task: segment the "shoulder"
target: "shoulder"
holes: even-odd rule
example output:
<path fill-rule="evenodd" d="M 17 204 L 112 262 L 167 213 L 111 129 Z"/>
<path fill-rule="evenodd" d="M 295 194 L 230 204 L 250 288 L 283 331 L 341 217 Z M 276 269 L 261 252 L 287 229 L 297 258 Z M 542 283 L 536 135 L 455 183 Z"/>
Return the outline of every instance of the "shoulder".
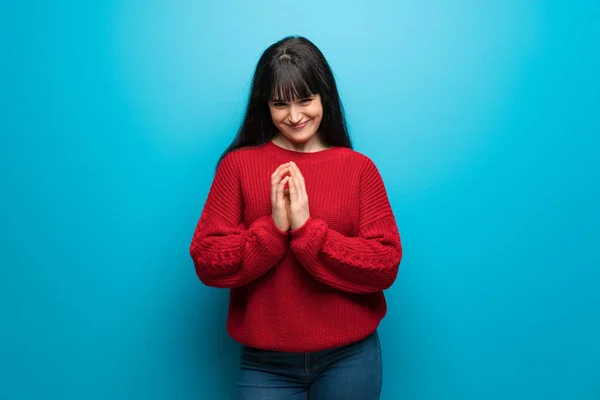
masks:
<path fill-rule="evenodd" d="M 230 178 L 234 178 L 242 179 L 244 172 L 249 166 L 253 166 L 261 164 L 259 161 L 268 157 L 264 150 L 264 145 L 260 145 L 256 146 L 249 146 L 236 149 L 231 151 L 224 155 L 218 164 L 216 174 Z"/>
<path fill-rule="evenodd" d="M 367 155 L 356 150 L 347 148 L 343 148 L 342 153 L 344 160 L 344 162 L 351 163 L 357 166 L 363 173 L 366 172 L 368 173 L 377 172 L 377 168 L 373 160 Z"/>
<path fill-rule="evenodd" d="M 237 171 L 238 159 L 237 151 L 231 151 L 223 156 L 219 161 L 217 168 L 217 174 L 222 174 L 224 173 L 229 174 Z"/>
<path fill-rule="evenodd" d="M 260 157 L 259 151 L 259 147 L 244 147 L 237 149 L 233 150 L 228 153 L 221 159 L 219 163 L 218 168 L 227 168 L 225 169 L 237 168 L 237 166 L 248 160 L 253 158 Z"/>
<path fill-rule="evenodd" d="M 244 161 L 251 159 L 261 158 L 265 157 L 265 145 L 250 146 L 242 147 L 234 150 L 226 154 L 221 161 L 221 163 L 230 164 L 238 163 Z"/>

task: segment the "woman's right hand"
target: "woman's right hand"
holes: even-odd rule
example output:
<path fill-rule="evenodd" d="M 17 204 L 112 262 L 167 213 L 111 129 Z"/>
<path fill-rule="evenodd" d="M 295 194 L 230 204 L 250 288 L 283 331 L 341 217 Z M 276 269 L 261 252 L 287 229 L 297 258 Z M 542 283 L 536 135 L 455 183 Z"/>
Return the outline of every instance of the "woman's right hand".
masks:
<path fill-rule="evenodd" d="M 289 163 L 286 163 L 279 166 L 271 176 L 271 193 L 272 217 L 276 225 L 281 231 L 286 232 L 290 230 L 290 223 L 287 210 L 287 201 L 284 190 L 289 177 L 290 176 L 284 177 L 284 175 L 289 172 Z"/>

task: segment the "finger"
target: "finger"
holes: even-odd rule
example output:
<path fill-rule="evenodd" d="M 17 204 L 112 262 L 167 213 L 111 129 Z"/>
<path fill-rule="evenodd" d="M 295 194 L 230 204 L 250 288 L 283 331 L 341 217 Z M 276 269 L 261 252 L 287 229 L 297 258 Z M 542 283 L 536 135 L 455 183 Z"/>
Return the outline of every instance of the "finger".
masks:
<path fill-rule="evenodd" d="M 290 162 L 290 169 L 293 169 L 295 173 L 296 178 L 300 187 L 304 186 L 304 179 L 302 174 L 299 168 L 296 163 L 292 162 Z"/>
<path fill-rule="evenodd" d="M 281 180 L 281 181 L 277 187 L 276 196 L 276 200 L 279 205 L 285 201 L 284 194 L 284 188 L 286 183 L 289 179 L 289 177 L 285 177 L 285 178 Z"/>
<path fill-rule="evenodd" d="M 275 170 L 271 176 L 271 182 L 276 181 L 278 184 L 280 179 L 281 181 L 281 178 L 289 168 L 289 163 L 286 163 L 281 165 Z"/>
<path fill-rule="evenodd" d="M 294 194 L 293 193 L 294 199 L 297 195 L 297 191 L 295 187 L 296 175 L 296 173 L 290 163 L 289 174 L 290 172 L 289 188 L 290 200 L 292 197 L 292 189 Z"/>
<path fill-rule="evenodd" d="M 296 185 L 296 181 L 292 175 L 289 179 L 289 187 L 290 201 L 296 202 L 298 193 Z"/>
<path fill-rule="evenodd" d="M 301 196 L 305 196 L 306 195 L 306 191 L 305 182 L 300 170 L 299 170 L 298 166 L 294 162 L 290 162 L 290 170 L 292 170 L 295 172 L 294 176 L 297 183 L 298 194 Z"/>
<path fill-rule="evenodd" d="M 282 164 L 278 167 L 279 171 L 281 169 L 289 168 L 290 163 L 288 161 L 287 163 Z"/>
<path fill-rule="evenodd" d="M 274 201 L 274 197 L 276 194 L 277 187 L 281 180 L 283 176 L 284 175 L 289 172 L 289 163 L 287 163 L 279 166 L 273 174 L 272 173 L 271 180 L 271 191 L 272 201 Z"/>
<path fill-rule="evenodd" d="M 286 168 L 286 164 L 281 164 L 271 175 L 271 203 L 275 202 L 277 193 L 277 186 L 281 180 L 281 175 L 283 171 L 284 168 Z"/>
<path fill-rule="evenodd" d="M 271 176 L 271 181 L 276 184 L 280 183 L 279 182 L 282 178 L 289 170 L 289 165 L 287 166 L 283 166 L 278 168 Z"/>
<path fill-rule="evenodd" d="M 289 162 L 285 162 L 287 163 L 284 163 L 278 166 L 278 168 L 273 172 L 276 172 L 281 169 L 289 166 Z"/>
<path fill-rule="evenodd" d="M 297 177 L 294 179 L 294 183 L 296 192 L 296 196 L 297 200 L 301 200 L 304 196 L 303 195 L 303 191 L 298 178 Z"/>
<path fill-rule="evenodd" d="M 290 174 L 292 177 L 295 176 L 295 170 L 294 170 L 292 165 L 290 161 L 288 169 Z"/>

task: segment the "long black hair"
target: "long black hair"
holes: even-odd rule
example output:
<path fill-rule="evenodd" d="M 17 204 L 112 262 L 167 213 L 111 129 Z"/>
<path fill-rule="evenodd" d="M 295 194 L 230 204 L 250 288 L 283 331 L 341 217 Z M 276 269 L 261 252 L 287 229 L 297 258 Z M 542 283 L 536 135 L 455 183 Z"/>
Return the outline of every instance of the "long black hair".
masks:
<path fill-rule="evenodd" d="M 243 147 L 260 145 L 268 142 L 278 133 L 272 121 L 268 101 L 275 99 L 283 101 L 291 101 L 320 94 L 323 108 L 323 117 L 318 131 L 327 145 L 353 148 L 348 131 L 343 108 L 332 71 L 322 52 L 307 38 L 296 36 L 289 36 L 271 45 L 264 51 L 257 64 L 254 75 L 244 118 L 235 138 L 222 155 L 219 162 L 230 152 Z"/>

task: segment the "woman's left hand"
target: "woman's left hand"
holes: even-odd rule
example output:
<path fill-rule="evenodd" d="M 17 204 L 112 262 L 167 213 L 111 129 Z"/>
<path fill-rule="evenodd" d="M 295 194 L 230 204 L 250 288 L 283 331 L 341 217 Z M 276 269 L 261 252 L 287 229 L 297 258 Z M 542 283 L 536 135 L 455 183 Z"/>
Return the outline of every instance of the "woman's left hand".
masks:
<path fill-rule="evenodd" d="M 304 225 L 310 216 L 308 198 L 304 179 L 298 167 L 294 162 L 290 162 L 290 169 L 289 167 L 290 177 L 288 182 L 289 188 L 289 192 L 290 204 L 288 208 L 290 225 L 292 230 L 297 229 Z"/>

